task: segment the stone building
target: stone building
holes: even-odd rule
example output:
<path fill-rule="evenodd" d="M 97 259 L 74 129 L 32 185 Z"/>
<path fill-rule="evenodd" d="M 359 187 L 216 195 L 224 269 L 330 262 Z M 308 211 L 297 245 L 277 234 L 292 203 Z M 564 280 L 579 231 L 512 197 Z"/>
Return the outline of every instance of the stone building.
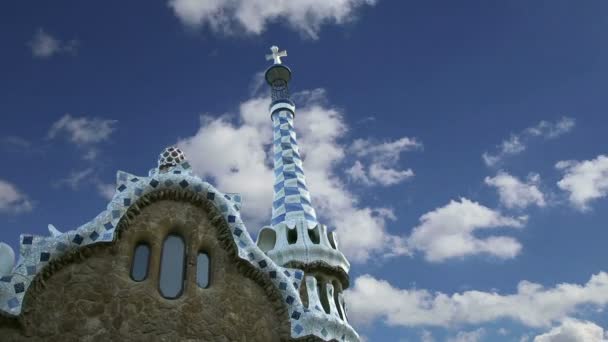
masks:
<path fill-rule="evenodd" d="M 266 72 L 266 79 L 271 89 L 272 101 L 269 110 L 274 132 L 273 150 L 275 179 L 271 223 L 260 231 L 257 242 L 253 241 L 240 216 L 241 196 L 224 193 L 193 174 L 186 158 L 178 148 L 170 147 L 161 153 L 157 168 L 151 169 L 146 177 L 118 171 L 115 195 L 107 208 L 91 221 L 71 231 L 60 232 L 49 224 L 49 236 L 21 235 L 18 261 L 0 276 L 0 341 L 359 341 L 359 336 L 348 323 L 343 291 L 349 286 L 349 263 L 338 247 L 336 235 L 318 221 L 307 186 L 294 130 L 295 105 L 289 95 L 290 69 L 280 63 L 286 53 L 273 46 L 270 56 L 275 62 Z M 11 257 L 5 246 L 0 256 L 5 261 Z"/>

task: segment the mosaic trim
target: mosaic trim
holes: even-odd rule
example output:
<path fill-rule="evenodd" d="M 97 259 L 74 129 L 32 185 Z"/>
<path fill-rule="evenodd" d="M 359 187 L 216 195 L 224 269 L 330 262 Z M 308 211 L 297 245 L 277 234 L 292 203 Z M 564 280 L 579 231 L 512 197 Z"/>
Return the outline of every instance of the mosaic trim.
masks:
<path fill-rule="evenodd" d="M 61 233 L 53 229 L 50 236 L 40 236 L 23 234 L 20 238 L 20 259 L 10 275 L 0 278 L 0 311 L 10 316 L 17 316 L 21 313 L 24 296 L 35 277 L 49 262 L 84 246 L 114 241 L 117 225 L 130 206 L 143 196 L 154 191 L 164 189 L 177 189 L 194 192 L 209 200 L 221 212 L 229 227 L 238 250 L 238 257 L 249 262 L 255 267 L 268 275 L 272 282 L 279 290 L 288 309 L 292 330 L 292 337 L 297 338 L 314 335 L 326 341 L 334 340 L 343 341 L 359 341 L 358 335 L 350 325 L 335 315 L 304 308 L 299 295 L 299 289 L 304 277 L 304 271 L 279 266 L 256 246 L 240 217 L 241 199 L 239 194 L 225 194 L 219 191 L 193 174 L 188 162 L 184 161 L 161 172 L 157 169 L 150 170 L 148 177 L 140 177 L 121 171 L 117 172 L 117 181 L 115 194 L 105 210 L 91 221 L 73 230 Z"/>

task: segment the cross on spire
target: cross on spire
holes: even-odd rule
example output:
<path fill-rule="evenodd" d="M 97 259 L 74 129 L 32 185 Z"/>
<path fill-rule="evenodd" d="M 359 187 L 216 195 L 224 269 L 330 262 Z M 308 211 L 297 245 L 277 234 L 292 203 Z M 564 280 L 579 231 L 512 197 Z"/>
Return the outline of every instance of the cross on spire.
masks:
<path fill-rule="evenodd" d="M 269 49 L 271 50 L 272 54 L 268 55 L 266 55 L 266 59 L 269 60 L 274 60 L 274 64 L 276 65 L 278 64 L 282 64 L 281 57 L 285 57 L 287 56 L 287 52 L 286 50 L 280 51 L 279 50 L 278 46 L 273 46 Z"/>

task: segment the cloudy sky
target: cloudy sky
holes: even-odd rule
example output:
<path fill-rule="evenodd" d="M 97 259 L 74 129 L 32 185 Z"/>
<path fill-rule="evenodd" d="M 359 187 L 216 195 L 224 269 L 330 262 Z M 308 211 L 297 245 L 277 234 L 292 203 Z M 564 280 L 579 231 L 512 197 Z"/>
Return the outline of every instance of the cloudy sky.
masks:
<path fill-rule="evenodd" d="M 152 2 L 140 0 L 96 3 L 57 1 L 50 3 L 7 2 L 0 13 L 0 148 L 3 158 L 0 182 L 0 239 L 17 249 L 19 233 L 46 234 L 49 222 L 64 232 L 80 225 L 102 211 L 112 194 L 116 169 L 146 175 L 164 146 L 178 144 L 186 153 L 198 174 L 223 191 L 243 193 L 245 219 L 252 235 L 269 222 L 272 196 L 271 125 L 267 111 L 268 93 L 261 76 L 268 64 L 263 58 L 273 43 L 289 50 L 285 61 L 295 73 L 291 85 L 298 108 L 295 123 L 313 202 L 323 222 L 337 230 L 340 245 L 353 264 L 347 305 L 352 323 L 366 341 L 608 341 L 608 248 L 608 134 L 608 40 L 608 1 L 591 0 L 575 5 L 572 1 L 390 0 L 168 0 Z"/>

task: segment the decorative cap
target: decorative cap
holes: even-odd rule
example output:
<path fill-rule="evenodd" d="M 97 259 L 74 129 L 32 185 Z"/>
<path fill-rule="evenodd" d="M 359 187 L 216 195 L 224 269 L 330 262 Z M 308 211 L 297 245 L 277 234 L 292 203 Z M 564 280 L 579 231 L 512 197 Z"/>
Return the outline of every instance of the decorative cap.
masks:
<path fill-rule="evenodd" d="M 158 167 L 161 171 L 178 165 L 182 163 L 186 160 L 184 153 L 177 147 L 172 146 L 166 148 L 160 155 L 158 161 Z"/>
<path fill-rule="evenodd" d="M 293 114 L 295 112 L 293 108 L 294 105 L 290 98 L 289 88 L 288 84 L 291 79 L 291 70 L 282 64 L 281 57 L 286 57 L 288 53 L 284 50 L 280 52 L 278 46 L 272 46 L 271 49 L 272 54 L 266 56 L 266 60 L 273 60 L 274 64 L 267 69 L 265 73 L 265 79 L 271 89 L 271 96 L 272 100 L 271 107 L 277 103 L 286 103 Z"/>
<path fill-rule="evenodd" d="M 287 52 L 286 50 L 280 51 L 279 50 L 278 46 L 274 45 L 270 47 L 270 49 L 272 53 L 270 55 L 266 55 L 266 59 L 269 60 L 273 60 L 273 61 L 275 65 L 279 64 L 282 64 L 281 58 L 287 56 Z"/>

